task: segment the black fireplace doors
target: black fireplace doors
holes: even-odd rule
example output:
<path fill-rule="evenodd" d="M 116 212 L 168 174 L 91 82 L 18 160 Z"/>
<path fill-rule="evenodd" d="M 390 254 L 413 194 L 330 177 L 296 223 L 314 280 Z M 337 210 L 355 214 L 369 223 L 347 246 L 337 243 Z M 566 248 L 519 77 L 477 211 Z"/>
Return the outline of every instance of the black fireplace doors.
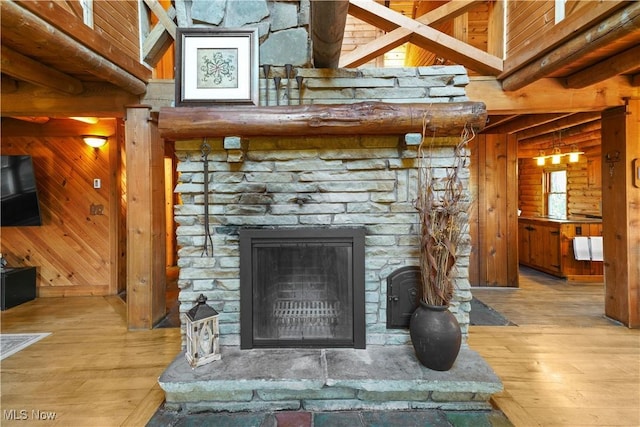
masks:
<path fill-rule="evenodd" d="M 280 229 L 244 229 L 240 230 L 241 332 L 241 348 L 268 347 L 342 347 L 365 348 L 364 289 L 364 230 L 360 228 L 310 228 Z"/>

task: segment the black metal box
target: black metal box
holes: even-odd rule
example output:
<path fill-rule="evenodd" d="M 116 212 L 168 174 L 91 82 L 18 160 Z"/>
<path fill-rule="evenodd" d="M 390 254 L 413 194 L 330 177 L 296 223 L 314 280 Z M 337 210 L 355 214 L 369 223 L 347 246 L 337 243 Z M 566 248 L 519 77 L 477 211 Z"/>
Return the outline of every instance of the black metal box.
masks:
<path fill-rule="evenodd" d="M 6 268 L 1 274 L 1 310 L 5 310 L 36 298 L 36 267 L 24 267 L 22 268 Z"/>

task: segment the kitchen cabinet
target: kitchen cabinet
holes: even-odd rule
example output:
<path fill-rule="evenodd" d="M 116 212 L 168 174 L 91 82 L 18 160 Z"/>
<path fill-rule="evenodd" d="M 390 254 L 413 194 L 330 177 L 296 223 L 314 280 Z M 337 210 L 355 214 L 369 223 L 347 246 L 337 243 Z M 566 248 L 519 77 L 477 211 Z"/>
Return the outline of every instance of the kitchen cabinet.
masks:
<path fill-rule="evenodd" d="M 575 259 L 573 248 L 573 238 L 577 236 L 602 236 L 602 224 L 600 219 L 573 219 L 566 220 L 542 218 L 519 218 L 518 236 L 519 260 L 520 264 L 560 277 L 576 281 L 586 281 L 601 280 L 603 273 L 603 261 L 579 261 Z"/>

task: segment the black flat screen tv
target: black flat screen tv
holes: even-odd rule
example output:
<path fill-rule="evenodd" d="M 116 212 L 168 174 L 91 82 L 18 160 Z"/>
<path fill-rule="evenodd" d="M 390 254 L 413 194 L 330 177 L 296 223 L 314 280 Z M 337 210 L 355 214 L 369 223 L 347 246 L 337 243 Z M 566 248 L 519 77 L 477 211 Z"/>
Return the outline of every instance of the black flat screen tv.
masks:
<path fill-rule="evenodd" d="M 25 155 L 0 155 L 1 169 L 0 181 L 1 193 L 1 207 L 0 205 L 1 226 L 38 226 L 42 225 L 40 210 L 35 177 L 32 160 L 31 156 Z"/>

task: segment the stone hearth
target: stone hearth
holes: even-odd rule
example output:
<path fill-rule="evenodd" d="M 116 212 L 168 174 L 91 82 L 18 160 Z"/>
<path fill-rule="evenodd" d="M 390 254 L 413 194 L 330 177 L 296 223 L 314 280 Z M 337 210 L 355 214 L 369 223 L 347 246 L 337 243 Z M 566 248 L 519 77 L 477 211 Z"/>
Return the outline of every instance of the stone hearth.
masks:
<path fill-rule="evenodd" d="M 207 411 L 258 411 L 303 410 L 311 411 L 440 409 L 453 410 L 491 410 L 488 401 L 491 395 L 502 390 L 502 383 L 482 358 L 467 346 L 463 346 L 454 367 L 448 372 L 434 371 L 423 367 L 418 363 L 411 346 L 386 346 L 370 345 L 365 349 L 262 349 L 242 350 L 234 346 L 222 347 L 222 360 L 193 369 L 187 364 L 184 354 L 179 354 L 158 381 L 166 395 L 166 407 L 193 413 Z"/>

